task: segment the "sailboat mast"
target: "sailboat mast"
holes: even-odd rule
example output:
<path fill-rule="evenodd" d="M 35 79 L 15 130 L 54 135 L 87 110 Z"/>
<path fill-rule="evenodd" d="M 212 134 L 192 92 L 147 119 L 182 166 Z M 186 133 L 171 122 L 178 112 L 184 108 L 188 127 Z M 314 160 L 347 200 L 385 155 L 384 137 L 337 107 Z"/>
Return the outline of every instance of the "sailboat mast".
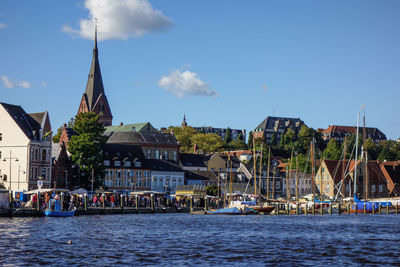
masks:
<path fill-rule="evenodd" d="M 261 186 L 262 170 L 262 164 L 263 148 L 263 142 L 261 145 L 261 152 L 260 163 L 259 178 L 259 187 L 258 185 L 259 196 L 261 197 Z M 260 202 L 261 200 L 261 199 L 260 197 Z"/>
<path fill-rule="evenodd" d="M 269 189 L 270 177 L 270 159 L 271 149 L 269 145 L 268 159 L 267 174 L 267 201 L 269 198 L 269 191 L 270 187 Z"/>
<path fill-rule="evenodd" d="M 368 161 L 367 156 L 368 154 L 366 148 L 366 139 L 365 114 L 365 106 L 363 105 L 364 114 L 363 119 L 363 142 L 364 160 L 364 165 L 365 189 L 365 200 L 367 200 L 368 196 L 368 187 L 369 189 L 368 182 Z"/>
<path fill-rule="evenodd" d="M 217 190 L 217 209 L 219 209 L 220 195 L 220 173 L 218 170 L 217 175 L 218 175 L 217 178 L 218 185 Z"/>
<path fill-rule="evenodd" d="M 298 171 L 299 167 L 298 162 L 298 156 L 296 156 L 296 168 L 295 187 L 296 185 L 295 192 L 296 196 L 295 197 L 297 202 L 298 200 Z"/>
<path fill-rule="evenodd" d="M 354 202 L 356 198 L 356 194 L 357 176 L 357 165 L 358 147 L 359 129 L 359 119 L 360 113 L 358 112 L 357 118 L 357 122 L 356 139 L 356 143 L 355 160 L 354 177 L 354 186 L 353 184 L 354 190 Z"/>
<path fill-rule="evenodd" d="M 344 154 L 342 164 L 342 177 L 341 194 L 341 203 L 343 203 L 343 201 L 345 190 L 345 163 L 346 159 L 347 145 L 347 135 L 345 135 L 344 144 L 344 148 L 343 152 Z"/>
<path fill-rule="evenodd" d="M 320 171 L 320 192 L 321 206 L 323 202 L 323 179 L 322 166 L 323 158 L 321 158 Z"/>
<path fill-rule="evenodd" d="M 314 139 L 313 137 L 311 144 L 311 157 L 312 173 L 312 187 L 313 203 L 315 200 L 315 181 L 314 176 L 315 176 L 314 159 Z"/>
<path fill-rule="evenodd" d="M 256 199 L 257 193 L 257 177 L 256 172 L 257 174 L 256 167 L 256 160 L 255 143 L 255 139 L 253 134 L 253 159 L 254 167 L 253 165 L 254 172 L 253 170 L 254 176 L 254 185 L 255 191 L 254 196 Z"/>
<path fill-rule="evenodd" d="M 289 203 L 290 199 L 290 189 L 291 173 L 291 169 L 293 157 L 294 147 L 292 147 L 291 156 L 289 167 L 290 168 L 289 171 L 289 177 L 288 175 L 286 179 L 287 191 L 287 200 Z"/>
<path fill-rule="evenodd" d="M 232 199 L 232 193 L 233 195 L 232 188 L 232 160 L 229 155 L 230 163 L 230 176 L 229 191 L 229 205 L 231 205 Z"/>

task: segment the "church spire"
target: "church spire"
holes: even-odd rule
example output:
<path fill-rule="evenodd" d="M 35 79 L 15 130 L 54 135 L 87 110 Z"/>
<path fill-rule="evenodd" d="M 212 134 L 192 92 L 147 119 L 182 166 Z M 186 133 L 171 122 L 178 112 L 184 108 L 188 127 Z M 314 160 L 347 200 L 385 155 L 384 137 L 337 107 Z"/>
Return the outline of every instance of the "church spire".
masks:
<path fill-rule="evenodd" d="M 185 114 L 184 115 L 182 124 L 182 128 L 187 126 L 187 124 Z"/>
<path fill-rule="evenodd" d="M 105 126 L 111 125 L 112 121 L 112 116 L 111 112 L 105 93 L 102 78 L 98 57 L 97 36 L 97 20 L 95 17 L 95 23 L 93 56 L 90 71 L 88 77 L 85 93 L 84 94 L 79 108 L 78 113 L 91 111 L 95 112 L 100 115 L 102 121 Z"/>

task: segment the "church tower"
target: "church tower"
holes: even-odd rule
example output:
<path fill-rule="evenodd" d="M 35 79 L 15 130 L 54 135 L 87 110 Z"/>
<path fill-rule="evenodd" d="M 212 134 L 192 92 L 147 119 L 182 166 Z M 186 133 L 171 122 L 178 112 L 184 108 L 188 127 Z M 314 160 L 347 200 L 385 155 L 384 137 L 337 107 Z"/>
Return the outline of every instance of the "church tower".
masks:
<path fill-rule="evenodd" d="M 85 92 L 82 97 L 78 110 L 78 114 L 91 111 L 96 113 L 100 116 L 100 120 L 103 124 L 103 126 L 112 126 L 112 115 L 110 107 L 104 90 L 100 68 L 98 57 L 97 40 L 97 24 L 95 27 L 95 36 L 92 62 L 89 74 Z"/>
<path fill-rule="evenodd" d="M 184 115 L 182 124 L 182 128 L 186 127 L 187 125 L 185 114 Z"/>

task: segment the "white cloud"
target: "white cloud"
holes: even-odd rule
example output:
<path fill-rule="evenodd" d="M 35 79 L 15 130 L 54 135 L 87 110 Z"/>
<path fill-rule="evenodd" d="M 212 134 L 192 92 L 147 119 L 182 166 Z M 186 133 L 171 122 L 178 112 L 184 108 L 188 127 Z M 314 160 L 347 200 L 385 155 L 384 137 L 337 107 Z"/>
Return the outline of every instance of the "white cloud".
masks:
<path fill-rule="evenodd" d="M 7 24 L 0 22 L 0 29 L 5 28 L 8 26 Z"/>
<path fill-rule="evenodd" d="M 13 82 L 6 76 L 0 76 L 1 79 L 5 87 L 10 88 L 30 88 L 31 86 L 31 84 L 27 81 L 19 81 Z"/>
<path fill-rule="evenodd" d="M 89 17 L 86 19 L 81 19 L 79 29 L 74 29 L 67 25 L 62 28 L 62 31 L 88 39 L 94 39 L 94 18 L 97 18 L 98 28 L 98 40 L 117 39 L 128 39 L 129 37 L 140 36 L 148 33 L 166 30 L 172 26 L 172 20 L 169 18 L 163 15 L 161 11 L 154 10 L 148 0 L 85 0 L 85 6 L 89 11 Z"/>
<path fill-rule="evenodd" d="M 188 70 L 181 72 L 179 70 L 175 70 L 168 75 L 170 76 L 162 76 L 160 80 L 158 81 L 158 85 L 174 95 L 179 98 L 182 98 L 189 95 L 202 96 L 212 96 L 216 97 L 217 95 L 216 91 L 211 90 L 209 85 L 203 81 L 198 78 L 196 73 L 188 71 Z"/>

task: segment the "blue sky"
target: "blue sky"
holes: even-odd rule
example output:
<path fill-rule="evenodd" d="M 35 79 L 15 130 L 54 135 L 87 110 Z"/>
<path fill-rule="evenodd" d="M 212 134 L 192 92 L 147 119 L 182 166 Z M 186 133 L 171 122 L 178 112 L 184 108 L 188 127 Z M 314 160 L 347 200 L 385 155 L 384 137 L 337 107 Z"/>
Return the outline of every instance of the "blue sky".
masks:
<path fill-rule="evenodd" d="M 361 105 L 366 104 L 367 126 L 380 128 L 391 139 L 400 137 L 399 109 L 400 89 L 400 1 L 345 0 L 341 1 L 257 1 L 213 0 L 191 1 L 140 0 L 24 1 L 0 1 L 0 101 L 20 105 L 28 112 L 49 111 L 54 130 L 76 114 L 86 83 L 92 57 L 93 16 L 98 17 L 99 33 L 99 56 L 105 89 L 114 117 L 113 124 L 150 121 L 156 127 L 180 125 L 184 112 L 189 125 L 253 129 L 268 115 L 299 117 L 312 128 L 326 128 L 329 124 L 354 125 Z"/>

